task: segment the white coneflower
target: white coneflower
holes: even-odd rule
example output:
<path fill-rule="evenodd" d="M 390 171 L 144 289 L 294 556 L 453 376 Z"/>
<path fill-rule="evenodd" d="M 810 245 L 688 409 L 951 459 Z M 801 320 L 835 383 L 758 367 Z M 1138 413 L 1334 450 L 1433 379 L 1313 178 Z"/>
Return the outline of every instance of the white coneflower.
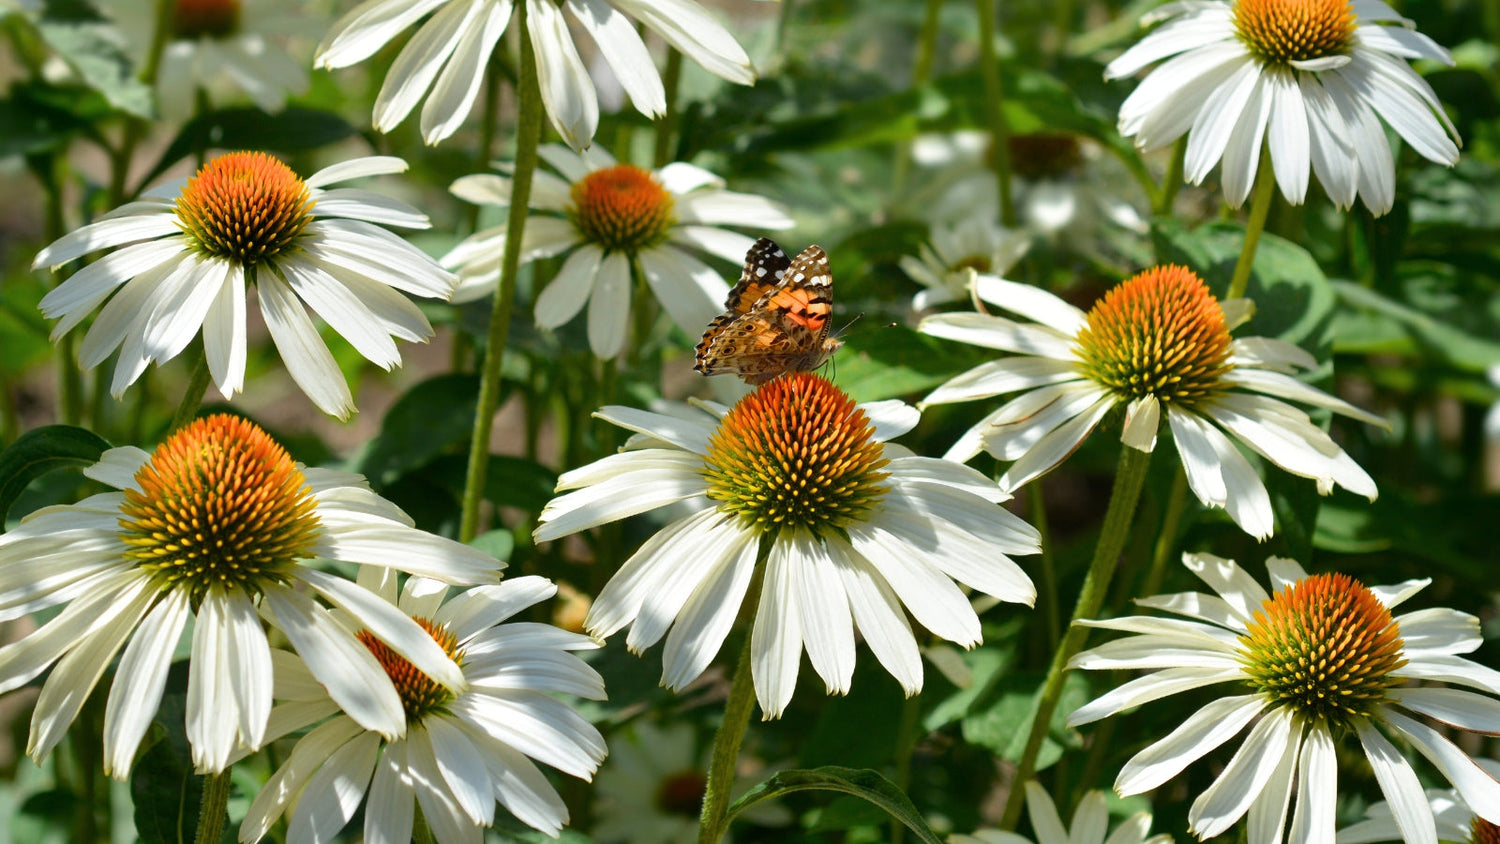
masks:
<path fill-rule="evenodd" d="M 461 691 L 467 684 L 459 668 L 418 625 L 348 581 L 307 565 L 314 558 L 391 567 L 456 583 L 493 582 L 503 564 L 467 546 L 415 529 L 406 514 L 372 492 L 357 475 L 299 466 L 257 426 L 236 416 L 218 415 L 192 422 L 149 453 L 129 447 L 111 449 L 84 474 L 115 489 L 75 504 L 40 509 L 0 539 L 0 622 L 66 604 L 34 633 L 0 650 L 0 693 L 17 689 L 52 667 L 35 706 L 28 753 L 41 759 L 59 742 L 109 664 L 120 655 L 105 707 L 103 744 L 105 773 L 124 779 L 161 700 L 173 656 L 190 619 L 193 624 L 187 695 L 187 735 L 198 771 L 221 772 L 237 750 L 258 747 L 265 737 L 272 700 L 272 657 L 261 615 L 287 635 L 321 685 L 364 727 L 395 738 L 407 727 L 396 690 L 364 645 L 312 598 L 315 594 L 342 608 L 388 647 L 449 690 Z"/>
<path fill-rule="evenodd" d="M 1274 591 L 1269 593 L 1232 561 L 1206 554 L 1187 554 L 1183 562 L 1216 593 L 1184 593 L 1146 598 L 1137 603 L 1185 618 L 1135 617 L 1080 623 L 1133 634 L 1079 654 L 1070 665 L 1085 669 L 1150 671 L 1073 712 L 1068 725 L 1082 725 L 1170 695 L 1228 682 L 1239 690 L 1208 703 L 1167 736 L 1139 752 L 1120 770 L 1115 789 L 1125 796 L 1160 786 L 1201 757 L 1250 728 L 1238 751 L 1188 811 L 1192 831 L 1204 840 L 1221 834 L 1246 815 L 1250 844 L 1281 842 L 1290 811 L 1289 844 L 1333 841 L 1337 795 L 1337 744 L 1354 738 L 1388 801 L 1403 838 L 1414 844 L 1437 844 L 1433 814 L 1414 770 L 1386 735 L 1396 736 L 1429 760 L 1485 821 L 1500 822 L 1500 783 L 1441 732 L 1420 720 L 1425 716 L 1460 731 L 1500 733 L 1500 673 L 1459 656 L 1482 644 L 1478 618 L 1449 609 L 1433 608 L 1392 616 L 1392 610 L 1430 583 L 1426 579 L 1369 588 L 1342 574 L 1309 575 L 1294 561 L 1275 557 L 1266 561 Z M 1417 686 L 1410 681 L 1441 681 L 1449 687 Z"/>
<path fill-rule="evenodd" d="M 983 276 L 975 280 L 976 296 L 997 308 L 1024 316 L 1032 323 L 986 313 L 945 313 L 926 318 L 920 331 L 1015 354 L 980 365 L 946 382 L 923 401 L 929 405 L 1020 393 L 966 432 L 948 452 L 948 458 L 967 461 L 984 448 L 1000 460 L 1014 461 L 1000 481 L 1010 491 L 1061 464 L 1116 406 L 1125 408 L 1122 442 L 1141 451 L 1152 451 L 1164 416 L 1192 490 L 1206 506 L 1224 508 L 1239 527 L 1260 539 L 1273 534 L 1274 518 L 1265 485 L 1235 445 L 1236 440 L 1290 473 L 1314 479 L 1324 495 L 1337 485 L 1374 499 L 1376 484 L 1305 412 L 1281 399 L 1295 400 L 1377 425 L 1383 420 L 1299 381 L 1292 373 L 1315 367 L 1316 361 L 1299 347 L 1270 337 L 1231 338 L 1232 316 L 1249 314 L 1244 300 L 1220 303 L 1194 273 L 1180 266 L 1150 268 L 1112 289 L 1086 313 L 1043 289 Z"/>
<path fill-rule="evenodd" d="M 261 314 L 292 379 L 322 411 L 344 419 L 356 410 L 347 383 L 303 305 L 307 305 L 367 359 L 389 371 L 402 361 L 394 340 L 426 341 L 434 332 L 419 308 L 397 292 L 447 300 L 455 279 L 421 251 L 381 227 L 427 228 L 428 218 L 406 204 L 366 190 L 325 187 L 354 178 L 405 171 L 406 163 L 391 157 L 359 158 L 333 165 L 302 181 L 282 162 L 264 153 L 238 152 L 216 157 L 185 182 L 169 183 L 48 245 L 34 260 L 35 267 L 56 267 L 100 249 L 114 250 L 76 272 L 40 301 L 43 314 L 60 320 L 52 331 L 54 339 L 75 327 L 98 307 L 100 312 L 79 347 L 79 361 L 86 369 L 96 366 L 120 349 L 110 392 L 118 398 L 152 362 L 164 363 L 179 354 L 200 331 L 211 377 L 226 399 L 243 389 L 247 352 L 247 298 L 253 287 Z"/>
<path fill-rule="evenodd" d="M 1108 65 L 1105 78 L 1125 77 L 1166 58 L 1121 105 L 1118 128 L 1145 150 L 1162 147 L 1188 132 L 1184 177 L 1199 185 L 1222 159 L 1223 195 L 1232 206 L 1239 206 L 1251 190 L 1264 144 L 1283 196 L 1297 205 L 1305 199 L 1310 168 L 1336 205 L 1348 208 L 1358 195 L 1375 215 L 1389 211 L 1394 201 L 1394 164 L 1382 120 L 1425 158 L 1451 167 L 1458 159 L 1457 133 L 1430 86 L 1405 60 L 1425 58 L 1452 65 L 1450 53 L 1414 29 L 1414 25 L 1380 0 L 1196 0 L 1166 4 L 1147 18 L 1166 22 Z"/>
<path fill-rule="evenodd" d="M 912 299 L 912 309 L 919 311 L 941 304 L 965 300 L 970 296 L 969 285 L 970 272 L 1003 277 L 1025 254 L 1030 244 L 1029 236 L 1001 227 L 992 217 L 976 214 L 955 223 L 933 223 L 931 242 L 922 244 L 918 257 L 902 256 L 898 264 L 906 274 L 925 288 Z"/>
<path fill-rule="evenodd" d="M 459 691 L 438 683 L 366 629 L 356 634 L 398 690 L 407 727 L 399 739 L 373 732 L 341 711 L 299 658 L 283 652 L 276 661 L 277 697 L 284 701 L 273 714 L 284 733 L 327 718 L 301 738 L 252 803 L 238 834 L 242 842 L 259 841 L 282 814 L 288 815 L 288 844 L 314 844 L 332 840 L 363 805 L 365 842 L 411 842 L 417 808 L 439 844 L 476 843 L 494 822 L 496 802 L 528 825 L 555 838 L 568 820 L 568 809 L 533 759 L 585 780 L 590 778 L 607 751 L 598 731 L 555 694 L 604 699 L 603 678 L 571 652 L 599 647 L 586 636 L 531 622 L 501 623 L 557 592 L 554 584 L 534 575 L 470 589 L 450 598 L 444 583 L 411 577 L 398 592 L 395 572 L 368 567 L 360 572 L 360 583 L 415 624 L 460 667 L 466 685 Z"/>
<path fill-rule="evenodd" d="M 640 434 L 629 450 L 566 473 L 559 480 L 560 495 L 545 507 L 534 537 L 542 542 L 682 501 L 694 511 L 661 529 L 628 560 L 598 595 L 585 622 L 587 631 L 602 639 L 630 624 L 627 646 L 637 652 L 666 637 L 663 683 L 674 690 L 686 686 L 709 665 L 730 630 L 752 581 L 762 542 L 769 544 L 752 634 L 753 685 L 766 718 L 779 717 L 792 697 L 803 649 L 830 693 L 847 693 L 854 669 L 856 628 L 878 660 L 910 695 L 922 687 L 922 664 L 907 613 L 933 634 L 968 647 L 980 642 L 979 619 L 956 581 L 1005 601 L 1033 603 L 1035 587 L 1009 555 L 1038 553 L 1038 532 L 997 504 L 1006 496 L 983 474 L 950 461 L 916 456 L 884 441 L 914 427 L 918 414 L 898 401 L 860 408 L 834 385 L 811 373 L 794 373 L 766 382 L 724 414 L 704 412 L 695 420 L 619 407 L 605 408 L 598 416 Z"/>
<path fill-rule="evenodd" d="M 618 162 L 597 147 L 579 155 L 559 145 L 545 145 L 539 153 L 560 175 L 539 168 L 534 175 L 529 207 L 537 212 L 528 218 L 523 239 L 522 262 L 565 253 L 568 259 L 535 300 L 535 319 L 541 328 L 561 327 L 588 306 L 587 327 L 591 349 L 602 359 L 617 356 L 627 340 L 635 266 L 671 319 L 692 338 L 721 310 L 729 289 L 719 272 L 694 256 L 698 251 L 741 263 L 754 239 L 723 227 L 744 227 L 762 231 L 789 228 L 794 222 L 783 207 L 760 196 L 725 190 L 723 180 L 706 170 L 679 161 L 654 171 Z M 469 236 L 440 261 L 459 273 L 460 283 L 453 300 L 468 301 L 494 293 L 507 230 L 504 224 Z M 451 191 L 468 202 L 505 207 L 510 204 L 511 186 L 508 176 L 477 174 L 456 180 Z"/>
<path fill-rule="evenodd" d="M 535 53 L 542 100 L 556 130 L 575 150 L 588 146 L 598 125 L 598 106 L 596 90 L 569 31 L 569 18 L 587 32 L 637 109 L 650 118 L 666 112 L 665 92 L 653 60 L 636 28 L 638 21 L 711 73 L 738 84 L 752 84 L 755 77 L 750 61 L 733 35 L 692 0 L 522 0 L 525 4 L 528 31 Z M 427 18 L 402 49 L 390 69 L 374 106 L 374 126 L 383 133 L 400 124 L 425 95 L 420 131 L 428 144 L 438 143 L 459 128 L 477 98 L 488 62 L 512 16 L 513 0 L 367 0 L 339 19 L 320 44 L 315 62 L 319 67 L 342 68 L 365 60 L 418 21 Z"/>

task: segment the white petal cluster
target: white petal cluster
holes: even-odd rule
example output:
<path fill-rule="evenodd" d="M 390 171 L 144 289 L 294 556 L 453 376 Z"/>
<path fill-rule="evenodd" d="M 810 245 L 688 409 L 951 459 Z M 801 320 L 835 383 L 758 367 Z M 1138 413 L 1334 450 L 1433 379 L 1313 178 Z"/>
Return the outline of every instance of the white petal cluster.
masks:
<path fill-rule="evenodd" d="M 569 145 L 579 150 L 590 144 L 598 123 L 598 96 L 569 29 L 569 21 L 586 31 L 636 108 L 650 118 L 666 112 L 665 91 L 653 60 L 635 26 L 637 21 L 713 74 L 739 84 L 753 84 L 755 74 L 748 57 L 730 32 L 694 0 L 524 0 L 527 30 L 535 54 L 541 97 L 554 126 Z M 513 16 L 514 0 L 367 0 L 336 22 L 319 47 L 315 62 L 319 67 L 340 68 L 364 61 L 408 28 L 425 19 L 392 64 L 374 107 L 374 128 L 385 133 L 403 121 L 425 96 L 419 124 L 426 143 L 435 144 L 452 135 L 463 123 L 480 91 L 490 57 Z"/>
<path fill-rule="evenodd" d="M 981 641 L 979 618 L 957 582 L 1005 601 L 1033 604 L 1036 589 L 1011 556 L 1039 552 L 1037 531 L 997 504 L 1005 498 L 993 482 L 974 470 L 946 460 L 914 456 L 901 447 L 886 444 L 888 491 L 868 520 L 848 526 L 844 536 L 815 536 L 804 529 L 782 533 L 771 542 L 752 633 L 752 673 L 759 703 L 767 718 L 779 717 L 792 697 L 804 648 L 830 694 L 848 693 L 854 669 L 856 629 L 879 661 L 909 695 L 921 690 L 923 668 L 908 614 L 932 634 L 970 648 Z M 676 691 L 696 679 L 715 657 L 737 616 L 754 574 L 762 534 L 706 498 L 705 456 L 722 410 L 681 416 L 608 406 L 595 415 L 638 434 L 630 449 L 562 475 L 558 495 L 543 511 L 534 538 L 542 542 L 677 503 L 692 510 L 658 531 L 620 568 L 597 598 L 584 624 L 588 632 L 602 639 L 629 625 L 628 648 L 639 653 L 665 638 L 663 684 Z M 893 401 L 861 406 L 874 424 L 880 442 L 914 428 L 919 416 L 909 406 Z"/>
<path fill-rule="evenodd" d="M 1121 106 L 1118 128 L 1144 151 L 1159 148 L 1188 133 L 1183 175 L 1197 185 L 1220 163 L 1224 197 L 1235 208 L 1249 195 L 1265 145 L 1283 196 L 1295 205 L 1304 202 L 1311 170 L 1338 208 L 1348 208 L 1358 195 L 1376 215 L 1390 211 L 1395 197 L 1394 160 L 1385 133 L 1386 124 L 1427 159 L 1450 166 L 1458 159 L 1457 132 L 1429 84 L 1405 62 L 1409 59 L 1429 59 L 1452 65 L 1452 56 L 1381 0 L 1350 0 L 1356 21 L 1350 53 L 1281 66 L 1261 62 L 1237 36 L 1234 4 L 1220 0 L 1171 2 L 1154 11 L 1147 22 L 1166 21 L 1106 67 L 1106 79 L 1122 79 L 1160 61 Z"/>
<path fill-rule="evenodd" d="M 426 632 L 404 615 L 347 580 L 299 563 L 291 568 L 284 584 L 267 584 L 257 602 L 243 590 L 209 589 L 195 609 L 184 590 L 170 590 L 128 557 L 120 526 L 126 489 L 140 491 L 134 476 L 150 455 L 127 446 L 108 451 L 86 475 L 117 490 L 94 495 L 79 503 L 39 509 L 0 540 L 0 622 L 59 606 L 63 609 L 34 633 L 0 649 L 0 694 L 19 688 L 51 668 L 35 707 L 28 753 L 40 759 L 58 744 L 112 660 L 120 656 L 106 705 L 104 725 L 105 771 L 123 780 L 160 704 L 177 645 L 192 620 L 187 706 L 187 732 L 196 769 L 214 773 L 266 741 L 271 710 L 273 654 L 262 626 L 263 617 L 291 641 L 322 688 L 363 729 L 394 738 L 406 732 L 405 718 L 397 692 L 367 648 L 313 596 L 321 597 L 440 683 L 459 691 L 469 682 Z M 408 573 L 458 584 L 494 582 L 503 564 L 475 549 L 416 529 L 407 515 L 371 491 L 360 476 L 313 468 L 302 469 L 316 504 L 314 512 L 322 527 L 310 552 L 317 557 L 363 566 L 391 566 Z"/>
<path fill-rule="evenodd" d="M 1187 719 L 1176 730 L 1137 753 L 1120 771 L 1115 788 L 1123 795 L 1142 793 L 1162 785 L 1197 760 L 1249 729 L 1244 741 L 1210 787 L 1195 800 L 1188 815 L 1193 832 L 1204 839 L 1222 834 L 1246 816 L 1250 844 L 1280 842 L 1291 807 L 1290 844 L 1333 841 L 1338 784 L 1335 736 L 1326 720 L 1310 718 L 1257 692 L 1217 698 Z M 1500 783 L 1448 737 L 1419 718 L 1426 716 L 1455 730 L 1500 733 L 1500 672 L 1462 657 L 1482 644 L 1478 618 L 1442 607 L 1396 615 L 1406 664 L 1391 673 L 1394 680 L 1440 681 L 1451 687 L 1396 685 L 1368 718 L 1354 717 L 1352 728 L 1407 843 L 1437 844 L 1434 818 L 1414 769 L 1386 735 L 1396 735 L 1422 754 L 1485 820 L 1500 823 Z M 1090 723 L 1136 706 L 1190 690 L 1248 679 L 1241 640 L 1271 595 L 1233 561 L 1206 554 L 1186 554 L 1183 562 L 1214 594 L 1192 592 L 1141 598 L 1139 605 L 1171 613 L 1181 618 L 1135 616 L 1081 624 L 1133 634 L 1078 654 L 1070 666 L 1092 670 L 1141 670 L 1148 671 L 1071 713 L 1070 727 Z M 1392 611 L 1431 582 L 1425 579 L 1369 588 L 1379 602 Z M 1302 567 L 1290 559 L 1271 558 L 1266 563 L 1274 592 L 1308 578 Z"/>
<path fill-rule="evenodd" d="M 528 217 L 523 239 L 521 262 L 567 254 L 562 267 L 537 298 L 534 309 L 537 326 L 551 329 L 567 323 L 588 306 L 587 329 L 591 348 L 597 357 L 614 358 L 625 346 L 631 308 L 631 263 L 636 262 L 650 289 L 672 320 L 693 338 L 720 312 L 729 289 L 720 272 L 697 258 L 695 252 L 707 253 L 740 264 L 755 239 L 724 227 L 746 227 L 757 231 L 787 229 L 795 223 L 782 206 L 761 196 L 726 190 L 724 181 L 711 172 L 680 161 L 651 172 L 653 177 L 672 197 L 674 216 L 666 241 L 631 255 L 590 242 L 567 216 L 573 207 L 572 186 L 591 174 L 616 165 L 615 158 L 597 147 L 578 154 L 560 145 L 544 145 L 538 153 L 557 173 L 539 169 L 534 174 L 528 207 L 540 213 Z M 458 274 L 459 282 L 453 301 L 471 301 L 494 293 L 508 228 L 503 224 L 469 236 L 439 261 Z M 460 198 L 476 204 L 509 207 L 511 179 L 503 175 L 477 174 L 458 179 L 450 189 Z"/>

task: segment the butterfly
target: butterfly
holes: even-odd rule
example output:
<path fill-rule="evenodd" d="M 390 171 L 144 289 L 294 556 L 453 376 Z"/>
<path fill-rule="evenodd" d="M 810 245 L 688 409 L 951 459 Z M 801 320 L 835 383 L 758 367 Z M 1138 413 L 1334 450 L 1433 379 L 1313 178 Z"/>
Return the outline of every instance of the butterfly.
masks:
<path fill-rule="evenodd" d="M 832 304 L 832 278 L 826 253 L 817 245 L 809 246 L 792 260 L 772 239 L 761 237 L 748 251 L 740 280 L 729 293 L 725 313 L 712 320 L 697 346 L 695 370 L 705 375 L 736 374 L 753 386 L 763 383 L 785 372 L 817 370 L 843 343 L 828 336 Z"/>

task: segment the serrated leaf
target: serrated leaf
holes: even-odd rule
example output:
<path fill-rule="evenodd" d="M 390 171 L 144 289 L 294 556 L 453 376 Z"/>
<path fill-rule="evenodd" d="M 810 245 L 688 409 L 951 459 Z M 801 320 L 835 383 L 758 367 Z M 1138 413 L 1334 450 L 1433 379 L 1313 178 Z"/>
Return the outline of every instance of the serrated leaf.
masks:
<path fill-rule="evenodd" d="M 942 844 L 942 840 L 933 831 L 904 792 L 883 775 L 873 770 L 826 766 L 815 769 L 783 771 L 751 789 L 729 808 L 727 816 L 731 819 L 749 807 L 764 800 L 777 798 L 797 791 L 820 790 L 833 791 L 858 797 L 875 805 L 913 832 L 918 839 L 929 844 Z"/>
<path fill-rule="evenodd" d="M 50 472 L 69 467 L 85 468 L 97 461 L 110 444 L 96 434 L 83 428 L 63 425 L 54 425 L 34 429 L 23 434 L 0 454 L 0 529 L 17 498 L 32 481 Z"/>

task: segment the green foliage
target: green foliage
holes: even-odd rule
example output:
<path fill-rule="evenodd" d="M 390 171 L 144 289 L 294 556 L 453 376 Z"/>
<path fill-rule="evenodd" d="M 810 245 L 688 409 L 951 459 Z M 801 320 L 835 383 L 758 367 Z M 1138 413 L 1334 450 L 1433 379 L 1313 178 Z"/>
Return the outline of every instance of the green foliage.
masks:
<path fill-rule="evenodd" d="M 48 473 L 67 468 L 83 468 L 93 464 L 110 447 L 108 442 L 89 430 L 71 426 L 53 425 L 27 431 L 0 454 L 0 525 L 4 524 L 5 519 L 16 499 L 32 481 Z"/>
<path fill-rule="evenodd" d="M 931 829 L 925 820 L 902 791 L 878 772 L 835 766 L 825 766 L 816 769 L 783 771 L 761 784 L 754 787 L 734 803 L 729 810 L 732 817 L 758 802 L 801 791 L 816 790 L 834 791 L 856 796 L 880 808 L 911 831 L 918 839 L 929 844 L 942 844 L 942 840 Z"/>

